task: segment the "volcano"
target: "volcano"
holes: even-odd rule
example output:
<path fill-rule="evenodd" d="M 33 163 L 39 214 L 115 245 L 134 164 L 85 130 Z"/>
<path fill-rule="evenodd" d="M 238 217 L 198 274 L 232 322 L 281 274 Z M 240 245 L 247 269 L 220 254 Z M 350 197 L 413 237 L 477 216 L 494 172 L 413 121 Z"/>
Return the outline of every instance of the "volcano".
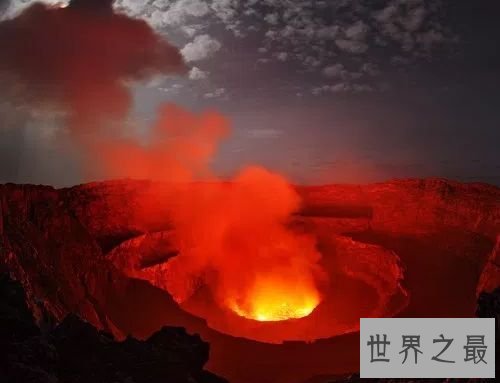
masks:
<path fill-rule="evenodd" d="M 499 282 L 498 257 L 500 226 L 500 189 L 486 184 L 466 184 L 440 179 L 416 179 L 364 185 L 297 186 L 293 188 L 303 202 L 282 224 L 300 246 L 301 254 L 311 252 L 297 265 L 284 262 L 262 265 L 257 262 L 269 262 L 263 254 L 246 254 L 247 262 L 231 265 L 228 290 L 214 289 L 210 281 L 221 276 L 207 268 L 201 273 L 185 273 L 186 243 L 180 240 L 183 221 L 171 213 L 180 196 L 161 182 L 126 180 L 87 184 L 64 189 L 41 186 L 7 184 L 0 187 L 0 248 L 1 268 L 23 284 L 29 307 L 39 322 L 60 322 L 69 314 L 74 314 L 118 339 L 130 336 L 145 340 L 165 325 L 185 328 L 188 333 L 197 333 L 210 344 L 210 356 L 206 368 L 232 382 L 304 382 L 311 379 L 355 372 L 359 369 L 359 318 L 399 316 L 418 317 L 473 317 L 477 293 L 497 288 Z M 252 229 L 253 237 L 230 244 L 238 249 L 252 241 L 266 241 L 266 229 L 254 231 L 253 226 L 261 222 L 275 202 L 267 206 L 251 206 L 252 218 L 237 230 Z M 198 207 L 195 197 L 212 196 L 214 188 L 231 188 L 235 185 L 201 183 L 189 186 L 188 203 Z M 197 237 L 196 223 L 207 219 L 205 211 L 195 209 L 188 221 Z M 220 226 L 214 226 L 199 254 L 208 253 Z M 287 245 L 286 234 L 281 242 L 270 247 L 286 252 L 298 250 Z M 259 276 L 244 284 L 252 270 L 259 270 Z M 234 288 L 234 281 L 243 283 L 245 294 Z M 229 252 L 221 255 L 221 262 L 231 262 Z M 224 207 L 227 213 L 233 206 L 228 202 Z M 217 211 L 210 216 L 219 217 Z"/>

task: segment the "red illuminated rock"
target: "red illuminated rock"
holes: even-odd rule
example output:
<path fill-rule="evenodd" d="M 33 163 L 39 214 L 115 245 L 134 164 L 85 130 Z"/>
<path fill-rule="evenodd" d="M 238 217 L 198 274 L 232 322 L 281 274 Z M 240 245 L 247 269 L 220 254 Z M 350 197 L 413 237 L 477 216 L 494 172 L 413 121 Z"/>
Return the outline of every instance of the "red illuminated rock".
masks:
<path fill-rule="evenodd" d="M 29 305 L 39 319 L 50 318 L 57 323 L 72 311 L 95 326 L 121 336 L 132 334 L 145 339 L 166 324 L 186 327 L 189 332 L 197 332 L 212 344 L 209 368 L 235 382 L 253 382 L 264 376 L 270 381 L 281 382 L 305 380 L 314 375 L 354 372 L 357 367 L 357 337 L 340 337 L 307 343 L 275 345 L 235 338 L 210 329 L 205 323 L 181 309 L 165 291 L 136 278 L 151 280 L 149 276 L 129 274 L 131 270 L 154 270 L 173 254 L 168 237 L 172 232 L 172 223 L 168 216 L 169 204 L 175 201 L 175 195 L 168 194 L 162 185 L 146 181 L 113 181 L 83 185 L 59 190 L 44 186 L 0 185 L 0 268 L 9 271 L 25 288 Z M 294 229 L 318 233 L 324 239 L 323 246 L 335 245 L 333 254 L 346 254 L 345 258 L 330 258 L 347 262 L 351 252 L 363 262 L 345 265 L 347 270 L 354 268 L 358 274 L 377 276 L 375 280 L 354 291 L 350 302 L 377 300 L 385 295 L 375 292 L 394 288 L 396 280 L 409 292 L 409 303 L 400 316 L 470 316 L 474 314 L 476 290 L 490 290 L 498 284 L 498 236 L 500 232 L 500 189 L 491 185 L 458 183 L 444 180 L 427 179 L 388 182 L 373 185 L 296 187 L 305 203 L 289 223 Z M 334 355 L 340 362 L 333 367 L 330 355 Z M 300 365 L 289 362 L 302 355 Z M 121 273 L 113 264 L 119 258 L 120 265 Z M 398 277 L 403 270 L 405 279 Z"/>
<path fill-rule="evenodd" d="M 478 285 L 476 291 L 478 296 L 481 292 L 486 292 L 490 293 L 500 286 L 500 234 L 497 238 L 496 243 L 489 256 L 486 261 L 485 265 L 481 273 Z"/>

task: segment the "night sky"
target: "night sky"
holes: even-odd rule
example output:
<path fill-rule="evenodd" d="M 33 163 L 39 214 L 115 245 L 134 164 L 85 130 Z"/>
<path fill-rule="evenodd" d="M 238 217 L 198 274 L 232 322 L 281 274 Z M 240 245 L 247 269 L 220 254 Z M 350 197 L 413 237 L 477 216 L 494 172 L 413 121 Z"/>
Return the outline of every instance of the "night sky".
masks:
<path fill-rule="evenodd" d="M 179 48 L 190 70 L 186 76 L 156 76 L 145 83 L 131 83 L 135 102 L 124 127 L 139 139 L 146 137 L 157 108 L 165 102 L 173 102 L 194 111 L 214 109 L 226 115 L 231 122 L 232 134 L 221 146 L 213 165 L 219 175 L 228 176 L 244 165 L 259 164 L 285 175 L 294 183 L 372 182 L 398 178 L 437 176 L 467 181 L 479 181 L 500 185 L 500 3 L 495 0 L 260 0 L 160 0 L 154 1 L 116 0 L 115 11 L 146 20 L 155 30 Z M 60 114 L 51 109 L 25 108 L 9 99 L 8 93 L 2 92 L 0 102 L 0 182 L 41 183 L 62 186 L 88 181 L 81 173 L 78 157 L 69 145 L 59 146 L 60 134 L 64 129 Z M 0 18 L 4 20 L 14 17 L 33 1 L 0 1 Z M 51 4 L 68 2 L 44 1 Z"/>

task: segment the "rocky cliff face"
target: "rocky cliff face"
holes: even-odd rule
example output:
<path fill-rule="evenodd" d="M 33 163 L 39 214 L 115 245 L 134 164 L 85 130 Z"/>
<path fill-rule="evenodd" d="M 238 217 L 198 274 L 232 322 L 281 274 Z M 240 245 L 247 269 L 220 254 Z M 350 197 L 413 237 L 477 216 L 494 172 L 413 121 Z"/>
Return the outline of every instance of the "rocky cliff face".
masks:
<path fill-rule="evenodd" d="M 0 381 L 8 383 L 26 382 L 49 383 L 100 383 L 104 382 L 145 383 L 225 383 L 225 380 L 203 370 L 203 366 L 208 361 L 209 346 L 197 336 L 187 335 L 184 329 L 164 327 L 145 341 L 128 338 L 121 342 L 115 341 L 111 335 L 100 331 L 88 323 L 71 314 L 54 328 L 42 332 L 36 325 L 33 317 L 25 302 L 25 294 L 20 284 L 11 280 L 7 274 L 0 274 L 0 341 L 4 356 L 0 361 Z"/>
<path fill-rule="evenodd" d="M 441 230 L 451 230 L 455 229 L 482 234 L 494 240 L 500 229 L 500 188 L 491 185 L 471 183 L 467 184 L 441 179 L 419 179 L 417 180 L 407 180 L 365 185 L 331 185 L 299 188 L 305 202 L 304 213 L 317 216 L 319 212 L 337 211 L 347 217 L 365 218 L 366 226 L 376 231 L 398 234 L 432 233 Z"/>
<path fill-rule="evenodd" d="M 482 292 L 486 292 L 490 293 L 500 286 L 500 235 L 498 235 L 496 241 L 495 245 L 492 250 L 486 261 L 485 265 L 481 273 L 477 287 L 476 294 L 479 296 Z"/>
<path fill-rule="evenodd" d="M 352 350 L 339 352 L 339 371 L 332 371 L 331 358 L 326 356 L 340 341 L 274 348 L 223 336 L 207 328 L 204 322 L 180 310 L 168 295 L 146 283 L 128 277 L 116 268 L 109 259 L 113 252 L 130 253 L 128 269 L 138 269 L 134 262 L 144 262 L 148 265 L 160 263 L 175 253 L 167 239 L 172 228 L 168 216 L 169 204 L 176 198 L 162 185 L 147 181 L 110 181 L 57 190 L 51 187 L 23 185 L 0 185 L 0 270 L 7 270 L 23 285 L 30 310 L 41 325 L 51 329 L 51 323 L 59 323 L 72 312 L 96 327 L 123 340 L 129 333 L 146 340 L 166 323 L 185 326 L 191 332 L 198 332 L 212 344 L 210 368 L 237 382 L 254 382 L 257 377 L 253 371 L 260 371 L 272 382 L 288 382 L 291 377 L 302 379 L 320 373 L 353 371 L 357 364 L 356 353 L 358 348 L 355 338 L 342 340 Z M 405 269 L 405 285 L 410 293 L 410 304 L 404 316 L 471 316 L 477 291 L 491 290 L 498 286 L 499 277 L 497 237 L 500 233 L 500 188 L 479 184 L 464 184 L 442 180 L 429 179 L 400 181 L 369 185 L 297 187 L 304 201 L 301 211 L 297 212 L 292 224 L 386 248 L 399 256 Z M 313 365 L 290 365 L 290 358 L 300 350 L 309 355 Z"/>
<path fill-rule="evenodd" d="M 108 264 L 104 258 L 100 247 L 88 231 L 67 207 L 59 192 L 50 187 L 5 185 L 0 187 L 0 257 L 3 269 L 10 271 L 16 279 L 23 283 L 30 307 L 39 320 L 61 321 L 67 314 L 74 313 L 84 318 L 97 327 L 111 332 L 115 329 L 102 308 L 106 298 L 108 285 L 107 281 L 118 283 L 123 280 Z"/>

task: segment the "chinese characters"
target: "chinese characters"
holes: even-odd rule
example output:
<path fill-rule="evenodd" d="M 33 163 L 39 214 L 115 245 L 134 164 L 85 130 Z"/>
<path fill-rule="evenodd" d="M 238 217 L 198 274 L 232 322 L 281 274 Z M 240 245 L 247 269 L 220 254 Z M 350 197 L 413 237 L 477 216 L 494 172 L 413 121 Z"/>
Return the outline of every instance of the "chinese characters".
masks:
<path fill-rule="evenodd" d="M 466 339 L 467 341 L 463 347 L 465 352 L 464 362 L 482 363 L 486 364 L 485 355 L 487 350 L 487 346 L 484 341 L 484 335 L 467 335 Z M 366 343 L 370 348 L 370 353 L 371 357 L 370 362 L 391 362 L 387 355 L 387 347 L 392 344 L 388 339 L 388 334 L 375 334 L 370 336 L 370 340 Z M 406 363 L 409 355 L 413 356 L 413 363 L 417 365 L 419 355 L 425 354 L 421 349 L 421 335 L 402 335 L 401 344 L 401 350 L 398 354 L 403 354 L 402 364 Z M 445 359 L 443 355 L 450 347 L 455 340 L 452 338 L 446 338 L 442 333 L 438 337 L 431 340 L 433 344 L 442 344 L 442 348 L 435 354 L 430 359 L 439 363 L 455 363 L 457 361 Z"/>

